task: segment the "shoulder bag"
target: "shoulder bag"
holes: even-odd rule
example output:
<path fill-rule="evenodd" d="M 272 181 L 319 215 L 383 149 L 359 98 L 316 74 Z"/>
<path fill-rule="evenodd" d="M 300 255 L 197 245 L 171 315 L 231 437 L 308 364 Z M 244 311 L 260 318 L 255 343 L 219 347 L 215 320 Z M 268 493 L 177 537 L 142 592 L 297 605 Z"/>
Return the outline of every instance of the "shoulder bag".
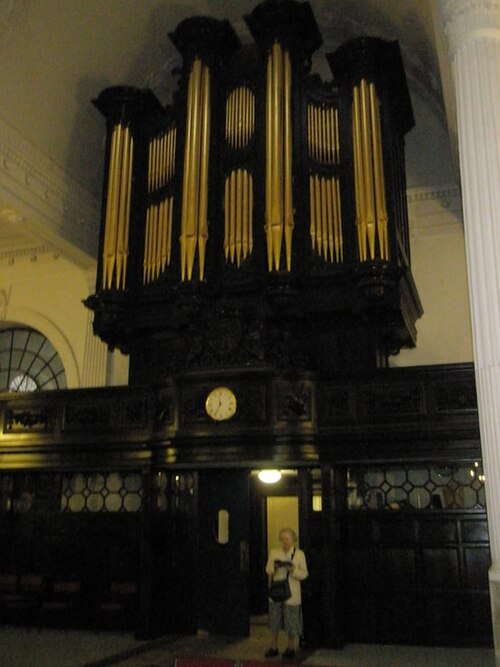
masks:
<path fill-rule="evenodd" d="M 289 581 L 289 573 L 288 571 L 285 579 L 276 580 L 272 579 L 269 589 L 269 597 L 275 602 L 283 602 L 287 600 L 291 597 L 291 591 Z M 295 554 L 295 549 L 291 557 L 292 562 Z"/>

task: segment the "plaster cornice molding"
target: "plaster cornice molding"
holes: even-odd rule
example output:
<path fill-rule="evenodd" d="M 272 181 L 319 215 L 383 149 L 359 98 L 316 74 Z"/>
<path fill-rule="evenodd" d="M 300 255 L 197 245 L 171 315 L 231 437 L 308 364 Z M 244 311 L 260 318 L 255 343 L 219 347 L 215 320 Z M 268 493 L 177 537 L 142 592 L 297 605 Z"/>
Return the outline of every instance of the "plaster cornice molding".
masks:
<path fill-rule="evenodd" d="M 28 259 L 32 260 L 40 255 L 45 255 L 51 252 L 55 259 L 57 255 L 52 248 L 41 244 L 39 245 L 24 246 L 19 248 L 10 248 L 3 250 L 0 249 L 0 262 L 6 260 L 7 260 L 9 264 L 14 264 L 15 261 L 21 259 Z"/>
<path fill-rule="evenodd" d="M 434 187 L 414 188 L 407 188 L 407 199 L 408 203 L 429 200 L 436 200 L 445 201 L 451 199 L 456 198 L 461 196 L 461 191 L 459 185 L 452 185 L 448 186 L 442 186 L 438 188 Z"/>
<path fill-rule="evenodd" d="M 0 190 L 28 220 L 27 226 L 34 225 L 30 229 L 40 240 L 54 243 L 54 238 L 60 237 L 68 244 L 73 244 L 76 250 L 91 256 L 95 255 L 99 229 L 99 203 L 96 197 L 33 144 L 23 137 L 19 131 L 0 117 Z"/>
<path fill-rule="evenodd" d="M 471 40 L 492 37 L 500 40 L 500 0 L 440 0 L 440 13 L 444 31 L 448 41 L 448 45 L 451 57 L 455 55 L 456 51 Z"/>
<path fill-rule="evenodd" d="M 463 234 L 462 200 L 460 187 L 456 185 L 438 187 L 416 188 L 408 189 L 407 194 L 410 234 L 412 238 L 423 238 L 427 237 L 457 234 Z"/>

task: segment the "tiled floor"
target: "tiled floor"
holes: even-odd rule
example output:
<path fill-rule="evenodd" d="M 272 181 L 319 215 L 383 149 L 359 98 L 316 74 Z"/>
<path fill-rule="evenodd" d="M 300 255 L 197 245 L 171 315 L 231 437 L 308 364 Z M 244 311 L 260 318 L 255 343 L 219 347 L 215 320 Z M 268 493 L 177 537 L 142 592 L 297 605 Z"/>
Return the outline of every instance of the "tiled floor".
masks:
<path fill-rule="evenodd" d="M 251 637 L 240 639 L 217 637 L 171 637 L 152 642 L 138 642 L 129 635 L 70 631 L 17 629 L 6 627 L 0 628 L 0 667 L 105 667 L 112 664 L 121 667 L 173 667 L 174 658 L 179 655 L 228 657 L 235 660 L 248 659 L 262 659 L 268 644 L 268 633 L 265 627 L 258 625 L 252 627 Z M 305 665 L 318 665 L 336 667 L 495 667 L 494 653 L 492 649 L 455 649 L 393 646 L 349 645 L 340 651 L 321 650 L 306 652 L 300 656 Z"/>

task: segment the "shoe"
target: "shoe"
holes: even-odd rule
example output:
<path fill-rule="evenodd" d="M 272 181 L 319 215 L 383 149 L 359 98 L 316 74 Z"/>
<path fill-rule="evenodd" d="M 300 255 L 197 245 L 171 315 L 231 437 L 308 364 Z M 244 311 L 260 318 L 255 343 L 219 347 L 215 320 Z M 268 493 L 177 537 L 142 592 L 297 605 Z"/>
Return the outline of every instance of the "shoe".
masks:
<path fill-rule="evenodd" d="M 271 658 L 276 657 L 279 655 L 279 651 L 276 649 L 270 648 L 266 651 L 265 656 L 267 658 Z"/>
<path fill-rule="evenodd" d="M 287 648 L 283 653 L 282 655 L 282 659 L 286 660 L 295 658 L 295 651 L 292 649 Z"/>

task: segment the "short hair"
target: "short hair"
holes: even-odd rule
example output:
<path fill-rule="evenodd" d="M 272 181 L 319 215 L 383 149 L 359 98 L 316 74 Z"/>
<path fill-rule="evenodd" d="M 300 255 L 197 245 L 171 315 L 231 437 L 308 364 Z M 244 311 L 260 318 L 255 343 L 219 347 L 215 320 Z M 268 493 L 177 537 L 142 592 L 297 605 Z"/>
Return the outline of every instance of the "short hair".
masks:
<path fill-rule="evenodd" d="M 293 542 L 297 542 L 297 535 L 294 530 L 288 527 L 284 527 L 286 528 L 282 528 L 279 532 L 279 539 L 281 539 L 281 535 L 284 533 L 288 533 L 291 537 Z"/>

